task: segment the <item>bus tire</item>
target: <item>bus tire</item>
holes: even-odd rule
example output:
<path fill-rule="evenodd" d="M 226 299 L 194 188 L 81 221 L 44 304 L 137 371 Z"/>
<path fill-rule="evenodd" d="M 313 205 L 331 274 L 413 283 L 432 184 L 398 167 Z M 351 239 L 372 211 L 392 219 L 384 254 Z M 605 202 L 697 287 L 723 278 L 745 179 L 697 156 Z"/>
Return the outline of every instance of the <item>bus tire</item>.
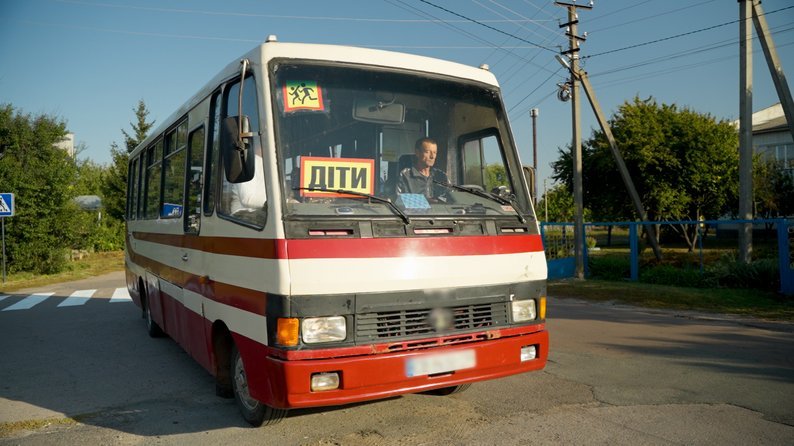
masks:
<path fill-rule="evenodd" d="M 232 386 L 235 400 L 240 411 L 244 419 L 250 424 L 255 427 L 275 424 L 281 421 L 287 413 L 287 409 L 281 409 L 273 408 L 251 397 L 248 388 L 248 381 L 245 372 L 241 356 L 236 346 L 233 346 L 231 358 Z"/>
<path fill-rule="evenodd" d="M 472 384 L 464 384 L 456 386 L 445 387 L 424 392 L 423 393 L 430 395 L 441 396 L 445 396 L 463 392 L 467 390 Z"/>
<path fill-rule="evenodd" d="M 141 299 L 143 310 L 143 318 L 145 319 L 147 331 L 150 337 L 155 338 L 163 337 L 164 333 L 159 325 L 153 320 L 150 308 L 150 304 L 146 293 L 141 286 Z"/>

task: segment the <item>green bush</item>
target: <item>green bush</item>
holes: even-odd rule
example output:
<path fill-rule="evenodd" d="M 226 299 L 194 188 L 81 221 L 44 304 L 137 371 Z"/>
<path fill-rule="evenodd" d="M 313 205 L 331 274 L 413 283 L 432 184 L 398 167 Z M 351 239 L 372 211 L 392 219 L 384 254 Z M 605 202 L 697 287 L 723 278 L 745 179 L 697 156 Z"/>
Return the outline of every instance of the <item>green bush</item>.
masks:
<path fill-rule="evenodd" d="M 760 259 L 747 264 L 741 263 L 734 260 L 722 260 L 709 269 L 709 273 L 714 276 L 721 287 L 734 288 L 746 288 L 763 289 L 775 291 L 779 290 L 780 286 L 780 282 L 779 269 L 777 259 Z"/>
<path fill-rule="evenodd" d="M 715 263 L 706 266 L 705 271 L 701 272 L 698 265 L 690 265 L 678 266 L 669 264 L 640 266 L 639 281 L 645 283 L 687 287 L 714 288 L 756 289 L 772 291 L 778 291 L 780 287 L 780 278 L 777 260 L 772 258 L 756 260 L 749 264 L 737 262 L 733 256 L 726 256 Z M 594 279 L 620 281 L 630 277 L 630 261 L 627 257 L 617 256 L 591 256 L 589 260 L 590 277 Z"/>
<path fill-rule="evenodd" d="M 23 271 L 27 271 L 39 274 L 52 274 L 60 272 L 67 266 L 69 249 L 57 243 L 51 243 L 47 241 L 39 240 L 17 245 L 11 245 L 9 255 L 14 261 L 8 265 L 8 271 L 13 273 Z"/>
<path fill-rule="evenodd" d="M 701 273 L 699 269 L 687 268 L 682 268 L 671 265 L 659 265 L 640 270 L 639 281 L 644 283 L 668 285 L 687 287 L 707 287 L 711 282 L 707 276 Z"/>
<path fill-rule="evenodd" d="M 124 231 L 125 227 L 124 223 L 114 219 L 108 218 L 103 220 L 102 224 L 98 225 L 93 231 L 90 236 L 90 244 L 93 249 L 98 252 L 104 252 L 124 250 Z"/>
<path fill-rule="evenodd" d="M 630 277 L 630 262 L 628 258 L 621 256 L 590 256 L 588 264 L 591 277 L 595 279 L 608 280 L 623 280 Z"/>

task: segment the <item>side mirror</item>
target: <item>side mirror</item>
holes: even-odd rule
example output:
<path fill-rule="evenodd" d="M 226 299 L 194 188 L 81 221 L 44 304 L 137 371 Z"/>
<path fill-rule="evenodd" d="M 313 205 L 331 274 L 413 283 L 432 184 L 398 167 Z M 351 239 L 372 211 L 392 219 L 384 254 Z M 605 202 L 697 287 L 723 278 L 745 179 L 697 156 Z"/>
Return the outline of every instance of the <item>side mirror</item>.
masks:
<path fill-rule="evenodd" d="M 252 146 L 252 137 L 241 137 L 239 129 L 243 128 L 243 134 L 249 134 L 250 125 L 248 116 L 242 115 L 242 123 L 237 115 L 223 119 L 221 145 L 225 175 L 228 182 L 233 183 L 240 183 L 249 181 L 254 177 L 255 165 L 255 156 Z"/>

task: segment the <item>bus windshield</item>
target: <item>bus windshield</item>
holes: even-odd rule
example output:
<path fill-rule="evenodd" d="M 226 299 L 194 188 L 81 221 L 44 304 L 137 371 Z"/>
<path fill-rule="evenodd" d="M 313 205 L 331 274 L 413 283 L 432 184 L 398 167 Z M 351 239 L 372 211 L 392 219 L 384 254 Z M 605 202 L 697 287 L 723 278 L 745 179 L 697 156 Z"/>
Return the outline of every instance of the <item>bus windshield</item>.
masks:
<path fill-rule="evenodd" d="M 420 215 L 432 217 L 454 216 L 458 217 L 530 216 L 532 211 L 521 179 L 522 171 L 515 153 L 497 88 L 475 82 L 420 73 L 347 65 L 276 60 L 270 63 L 271 82 L 277 151 L 286 200 L 285 207 L 286 216 L 402 217 Z"/>

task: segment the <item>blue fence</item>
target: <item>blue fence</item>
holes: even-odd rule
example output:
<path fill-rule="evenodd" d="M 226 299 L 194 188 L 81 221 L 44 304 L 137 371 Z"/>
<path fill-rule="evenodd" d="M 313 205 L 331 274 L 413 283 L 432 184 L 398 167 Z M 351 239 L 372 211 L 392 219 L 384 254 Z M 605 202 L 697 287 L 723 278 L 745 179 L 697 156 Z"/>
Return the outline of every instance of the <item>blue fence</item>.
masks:
<path fill-rule="evenodd" d="M 696 225 L 698 233 L 698 249 L 701 273 L 704 269 L 702 232 L 704 228 L 735 227 L 747 223 L 774 227 L 776 232 L 778 261 L 780 276 L 780 291 L 784 294 L 794 294 L 794 222 L 784 219 L 761 219 L 757 220 L 726 220 L 692 221 L 636 222 L 601 222 L 585 223 L 585 237 L 590 238 L 587 233 L 591 227 L 627 227 L 630 263 L 630 280 L 635 281 L 639 279 L 640 262 L 639 235 L 638 227 L 642 225 Z M 573 277 L 575 273 L 573 223 L 559 223 L 543 222 L 540 226 L 546 252 L 549 279 L 555 279 Z M 588 275 L 588 243 L 585 243 L 584 257 L 585 261 L 585 274 Z"/>

